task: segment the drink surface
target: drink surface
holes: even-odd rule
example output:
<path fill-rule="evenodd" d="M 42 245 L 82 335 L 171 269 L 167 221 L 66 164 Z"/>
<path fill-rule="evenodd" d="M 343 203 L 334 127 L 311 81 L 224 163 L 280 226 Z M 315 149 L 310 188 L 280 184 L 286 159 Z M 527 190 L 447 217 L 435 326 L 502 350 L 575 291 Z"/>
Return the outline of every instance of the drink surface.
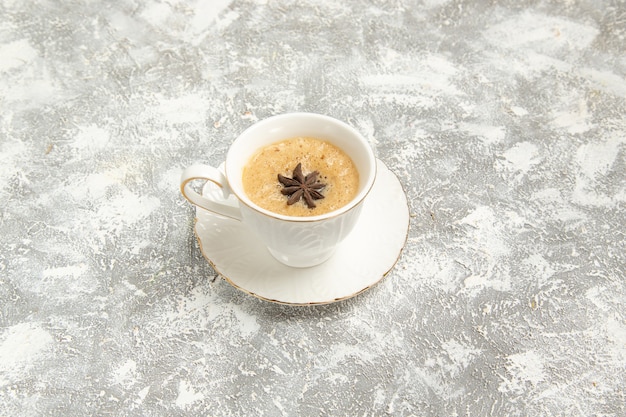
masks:
<path fill-rule="evenodd" d="M 345 152 L 331 143 L 311 137 L 296 137 L 277 142 L 262 148 L 253 155 L 243 169 L 242 177 L 244 190 L 247 195 L 254 203 L 263 208 L 276 213 L 289 216 L 314 216 L 327 213 L 340 208 L 350 202 L 357 195 L 359 184 L 359 174 L 353 162 Z M 293 204 L 288 205 L 289 195 L 285 195 L 280 191 L 286 188 L 278 179 L 278 174 L 290 178 L 294 178 L 294 170 L 299 163 L 304 176 L 315 171 L 319 173 L 315 181 L 326 185 L 318 191 L 325 197 L 314 201 L 315 207 L 310 208 L 303 198 Z"/>

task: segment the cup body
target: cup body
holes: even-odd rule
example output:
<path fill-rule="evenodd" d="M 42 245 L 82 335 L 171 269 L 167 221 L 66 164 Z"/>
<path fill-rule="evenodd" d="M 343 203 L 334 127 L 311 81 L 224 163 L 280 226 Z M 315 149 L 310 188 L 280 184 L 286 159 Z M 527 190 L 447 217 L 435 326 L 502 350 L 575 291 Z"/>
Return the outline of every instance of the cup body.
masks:
<path fill-rule="evenodd" d="M 309 267 L 324 262 L 332 255 L 336 247 L 350 232 L 358 220 L 364 200 L 373 186 L 376 174 L 376 161 L 372 150 L 364 137 L 352 127 L 331 117 L 312 113 L 288 113 L 265 119 L 251 126 L 235 139 L 228 151 L 224 167 L 224 172 L 227 184 L 220 184 L 226 191 L 235 195 L 239 203 L 240 218 L 263 242 L 271 253 L 278 261 L 293 267 Z M 262 208 L 251 201 L 244 191 L 242 181 L 243 168 L 253 155 L 261 148 L 279 141 L 299 136 L 311 137 L 330 142 L 339 147 L 351 158 L 359 172 L 359 187 L 356 197 L 348 204 L 334 211 L 322 215 L 302 217 L 288 216 L 275 213 Z"/>

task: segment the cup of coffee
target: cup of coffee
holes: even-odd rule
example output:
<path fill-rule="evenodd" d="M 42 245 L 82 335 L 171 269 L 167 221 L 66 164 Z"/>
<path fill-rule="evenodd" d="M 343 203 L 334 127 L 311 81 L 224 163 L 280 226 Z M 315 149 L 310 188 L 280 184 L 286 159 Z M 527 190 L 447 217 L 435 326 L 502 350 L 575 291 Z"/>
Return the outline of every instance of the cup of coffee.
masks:
<path fill-rule="evenodd" d="M 364 200 L 373 186 L 376 175 L 376 161 L 372 150 L 364 137 L 352 127 L 331 117 L 312 113 L 288 113 L 265 119 L 252 125 L 233 141 L 221 169 L 205 165 L 192 165 L 183 171 L 180 184 L 181 193 L 191 203 L 205 210 L 243 222 L 265 245 L 273 257 L 282 263 L 294 267 L 309 267 L 322 263 L 332 256 L 336 247 L 350 232 L 358 220 Z M 191 185 L 194 180 L 211 181 L 221 188 L 223 194 L 209 198 L 195 191 Z M 236 196 L 236 204 L 230 204 L 230 195 Z"/>

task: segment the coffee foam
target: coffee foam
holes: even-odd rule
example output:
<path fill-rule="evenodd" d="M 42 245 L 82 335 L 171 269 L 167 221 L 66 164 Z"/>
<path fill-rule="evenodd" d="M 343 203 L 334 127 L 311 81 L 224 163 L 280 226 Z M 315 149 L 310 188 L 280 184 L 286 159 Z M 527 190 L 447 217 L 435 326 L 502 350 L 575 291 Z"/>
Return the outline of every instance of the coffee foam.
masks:
<path fill-rule="evenodd" d="M 253 155 L 243 169 L 242 179 L 244 191 L 252 202 L 265 209 L 280 214 L 290 216 L 315 216 L 327 213 L 338 209 L 349 203 L 357 194 L 359 187 L 359 173 L 350 157 L 342 150 L 329 142 L 309 137 L 296 137 L 277 142 L 262 148 Z M 316 208 L 309 208 L 302 200 L 292 205 L 287 205 L 287 197 L 281 193 L 283 186 L 277 179 L 278 174 L 291 178 L 294 169 L 301 162 L 304 175 L 314 171 L 319 171 L 318 180 L 327 185 L 321 191 L 325 198 L 315 200 Z"/>

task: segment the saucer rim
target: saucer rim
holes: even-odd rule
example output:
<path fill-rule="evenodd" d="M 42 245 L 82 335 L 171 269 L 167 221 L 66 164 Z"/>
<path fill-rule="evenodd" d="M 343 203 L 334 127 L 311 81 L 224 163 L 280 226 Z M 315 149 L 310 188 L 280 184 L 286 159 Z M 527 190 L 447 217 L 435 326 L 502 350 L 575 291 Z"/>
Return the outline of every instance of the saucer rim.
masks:
<path fill-rule="evenodd" d="M 314 306 L 331 304 L 347 300 L 355 297 L 373 288 L 386 278 L 395 267 L 403 254 L 409 235 L 411 224 L 411 213 L 407 194 L 405 188 L 397 175 L 381 160 L 376 157 L 376 161 L 382 163 L 387 170 L 394 176 L 404 194 L 408 220 L 404 240 L 396 258 L 387 270 L 374 282 L 363 288 L 351 294 L 329 300 L 322 301 L 300 302 L 292 302 L 274 299 L 253 292 L 234 283 L 228 276 L 224 275 L 206 253 L 197 229 L 199 218 L 196 214 L 194 221 L 194 231 L 201 253 L 204 258 L 218 275 L 232 286 L 237 289 L 260 300 L 276 304 L 290 306 Z M 196 212 L 201 208 L 196 208 Z M 226 218 L 224 220 L 233 220 Z M 297 270 L 297 268 L 292 269 Z"/>

